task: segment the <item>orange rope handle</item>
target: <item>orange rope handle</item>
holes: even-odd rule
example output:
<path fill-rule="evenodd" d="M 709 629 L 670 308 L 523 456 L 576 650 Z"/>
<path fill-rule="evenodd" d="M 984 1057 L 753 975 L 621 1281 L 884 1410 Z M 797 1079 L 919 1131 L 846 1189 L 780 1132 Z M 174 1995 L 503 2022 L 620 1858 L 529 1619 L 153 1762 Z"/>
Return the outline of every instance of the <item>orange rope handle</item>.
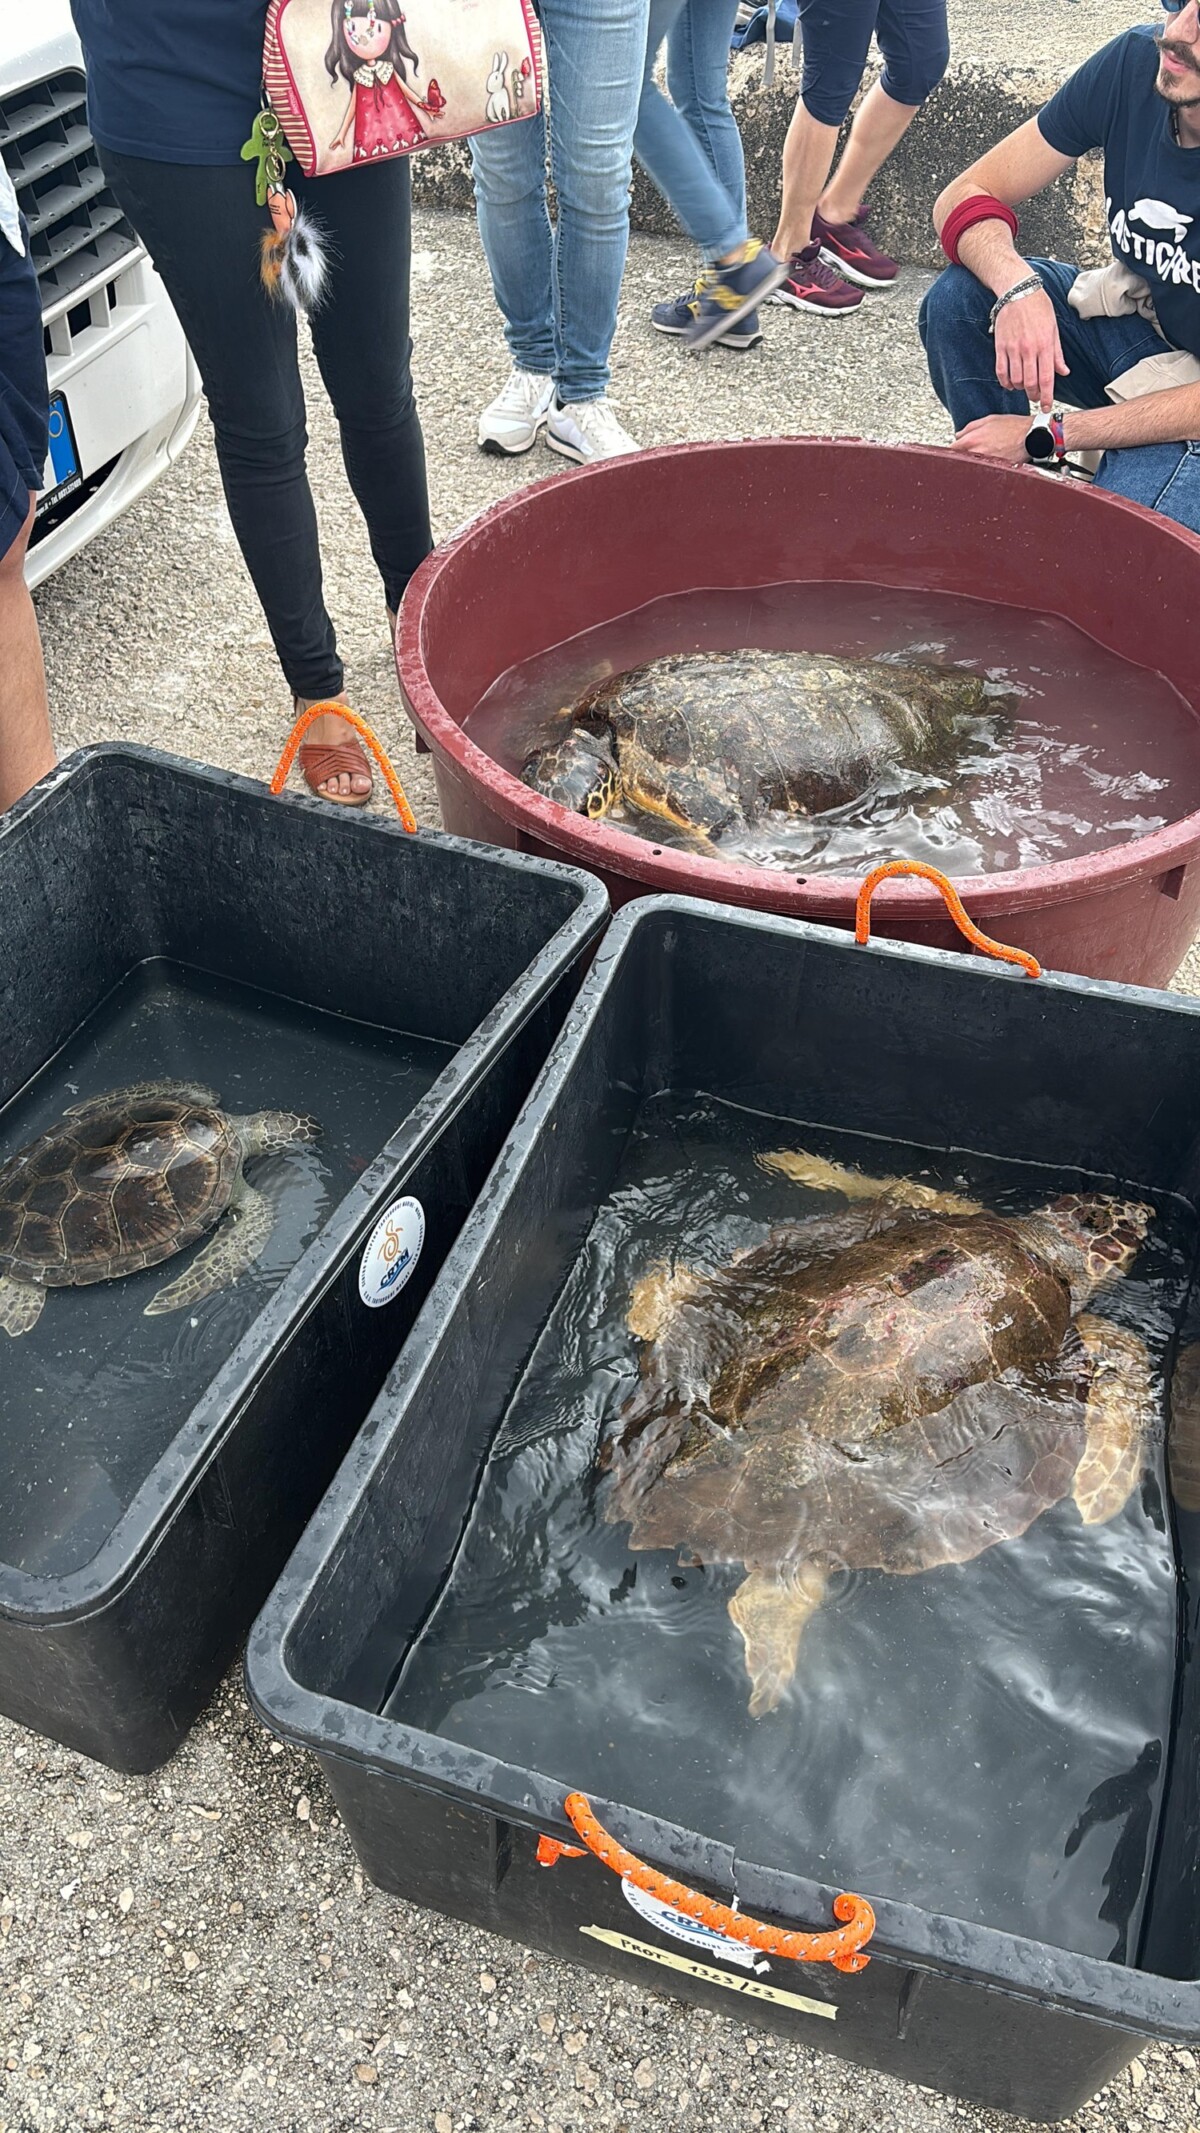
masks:
<path fill-rule="evenodd" d="M 828 1932 L 801 1932 L 779 1929 L 751 1918 L 651 1868 L 615 1841 L 597 1820 L 585 1796 L 576 1791 L 566 1795 L 565 1811 L 584 1847 L 621 1878 L 712 1931 L 769 1954 L 795 1961 L 813 1962 L 826 1961 L 841 1972 L 851 1973 L 863 1970 L 871 1959 L 861 1951 L 874 1934 L 876 1923 L 873 1907 L 862 1897 L 842 1892 L 833 1901 L 834 1916 L 844 1923 Z M 538 1864 L 552 1867 L 560 1857 L 584 1857 L 581 1849 L 544 1836 L 538 1840 Z"/>
<path fill-rule="evenodd" d="M 270 791 L 277 796 L 282 790 L 306 732 L 318 717 L 334 714 L 353 727 L 371 750 L 390 792 L 405 830 L 415 834 L 417 824 L 402 786 L 381 743 L 368 723 L 348 706 L 337 702 L 322 701 L 312 705 L 295 720 L 288 739 L 270 782 Z"/>
<path fill-rule="evenodd" d="M 855 937 L 857 944 L 866 944 L 870 937 L 870 902 L 875 889 L 887 878 L 906 875 L 919 876 L 932 882 L 941 892 L 950 914 L 961 932 L 974 947 L 1000 960 L 1020 966 L 1033 978 L 1041 977 L 1042 967 L 1032 953 L 998 942 L 981 931 L 969 916 L 953 884 L 948 877 L 932 866 L 920 861 L 901 859 L 883 863 L 867 875 L 858 891 L 855 914 Z"/>

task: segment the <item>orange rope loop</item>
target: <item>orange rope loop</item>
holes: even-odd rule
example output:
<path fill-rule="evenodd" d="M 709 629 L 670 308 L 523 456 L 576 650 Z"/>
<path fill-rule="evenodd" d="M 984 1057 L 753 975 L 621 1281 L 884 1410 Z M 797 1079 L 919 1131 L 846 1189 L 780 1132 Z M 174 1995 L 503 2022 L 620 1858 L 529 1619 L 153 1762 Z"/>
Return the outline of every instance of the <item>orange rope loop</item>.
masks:
<path fill-rule="evenodd" d="M 270 791 L 277 796 L 282 790 L 305 734 L 317 718 L 334 713 L 355 729 L 371 750 L 390 792 L 405 830 L 415 834 L 417 824 L 401 784 L 385 751 L 370 725 L 350 707 L 337 702 L 322 701 L 312 705 L 297 717 L 270 783 Z"/>
<path fill-rule="evenodd" d="M 596 1819 L 585 1796 L 574 1791 L 566 1796 L 565 1811 L 584 1847 L 621 1878 L 712 1931 L 769 1954 L 795 1961 L 813 1962 L 826 1961 L 841 1972 L 851 1973 L 863 1970 L 871 1959 L 861 1951 L 875 1932 L 875 1914 L 867 1899 L 847 1893 L 838 1894 L 833 1903 L 834 1916 L 843 1923 L 829 1932 L 786 1931 L 755 1920 L 647 1866 L 615 1840 Z M 538 1838 L 538 1864 L 552 1867 L 561 1857 L 583 1857 L 585 1851 L 545 1836 Z"/>
<path fill-rule="evenodd" d="M 870 937 L 870 902 L 875 889 L 887 878 L 906 875 L 919 876 L 932 882 L 941 892 L 950 914 L 960 931 L 974 947 L 998 959 L 1022 967 L 1033 979 L 1042 976 L 1042 966 L 1031 953 L 999 942 L 982 932 L 968 915 L 956 890 L 949 878 L 932 866 L 920 861 L 902 859 L 887 862 L 873 869 L 864 879 L 857 895 L 855 915 L 855 937 L 857 944 L 866 944 Z"/>

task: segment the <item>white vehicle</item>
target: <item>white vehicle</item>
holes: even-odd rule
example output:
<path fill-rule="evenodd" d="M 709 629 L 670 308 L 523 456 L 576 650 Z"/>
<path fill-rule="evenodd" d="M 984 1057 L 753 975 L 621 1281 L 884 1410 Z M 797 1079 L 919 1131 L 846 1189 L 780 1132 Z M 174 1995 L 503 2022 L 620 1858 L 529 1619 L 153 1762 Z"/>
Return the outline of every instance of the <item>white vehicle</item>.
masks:
<path fill-rule="evenodd" d="M 51 451 L 27 559 L 27 581 L 37 585 L 126 509 L 174 462 L 195 429 L 201 391 L 195 364 L 158 276 L 107 187 L 87 124 L 82 56 L 66 0 L 42 0 L 31 9 L 0 0 L 0 150 L 27 220 L 42 299 L 51 401 Z"/>

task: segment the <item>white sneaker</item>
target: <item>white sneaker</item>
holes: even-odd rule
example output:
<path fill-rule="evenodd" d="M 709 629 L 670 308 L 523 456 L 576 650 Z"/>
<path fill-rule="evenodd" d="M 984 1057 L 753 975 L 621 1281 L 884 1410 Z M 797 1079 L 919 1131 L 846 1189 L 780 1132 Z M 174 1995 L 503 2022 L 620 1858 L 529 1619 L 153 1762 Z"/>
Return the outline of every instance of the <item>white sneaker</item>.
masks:
<path fill-rule="evenodd" d="M 531 450 L 546 423 L 555 398 L 554 380 L 550 377 L 528 372 L 515 365 L 507 383 L 479 418 L 478 443 L 483 452 L 505 455 L 518 455 Z"/>
<path fill-rule="evenodd" d="M 549 415 L 546 440 L 549 448 L 579 463 L 584 464 L 634 453 L 642 449 L 637 441 L 625 431 L 606 397 L 602 396 L 589 401 L 553 406 Z"/>

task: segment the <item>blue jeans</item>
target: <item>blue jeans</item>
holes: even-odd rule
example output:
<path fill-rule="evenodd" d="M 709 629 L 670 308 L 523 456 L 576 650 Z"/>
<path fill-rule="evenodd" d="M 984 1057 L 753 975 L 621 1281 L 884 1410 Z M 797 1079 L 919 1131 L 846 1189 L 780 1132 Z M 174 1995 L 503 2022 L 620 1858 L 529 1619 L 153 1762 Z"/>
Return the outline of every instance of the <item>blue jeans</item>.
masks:
<path fill-rule="evenodd" d="M 627 247 L 632 140 L 644 67 L 648 0 L 539 0 L 552 107 L 544 117 L 502 126 L 471 140 L 479 228 L 512 358 L 522 369 L 555 378 L 562 402 L 590 401 L 604 393 Z M 546 143 L 557 199 L 557 222 L 551 227 L 546 198 Z"/>
<path fill-rule="evenodd" d="M 730 45 L 738 0 L 651 0 L 648 44 L 634 146 L 636 156 L 691 237 L 710 261 L 731 251 L 747 238 L 744 162 L 740 135 L 729 104 L 727 82 Z M 655 63 L 664 38 L 668 43 L 668 103 L 653 79 Z"/>
<path fill-rule="evenodd" d="M 1027 395 L 1003 388 L 996 377 L 994 343 L 987 327 L 994 296 L 967 269 L 951 266 L 933 284 L 920 307 L 919 326 L 934 389 L 958 429 L 988 414 L 1029 412 Z M 1066 301 L 1078 270 L 1061 262 L 1034 258 L 1029 264 L 1042 278 L 1055 308 L 1064 358 L 1071 374 L 1057 381 L 1056 396 L 1068 404 L 1088 409 L 1110 405 L 1104 387 L 1148 356 L 1164 353 L 1164 341 L 1142 317 L 1082 319 Z M 1112 449 L 1103 454 L 1095 485 L 1156 510 L 1193 531 L 1200 532 L 1200 440 Z"/>

